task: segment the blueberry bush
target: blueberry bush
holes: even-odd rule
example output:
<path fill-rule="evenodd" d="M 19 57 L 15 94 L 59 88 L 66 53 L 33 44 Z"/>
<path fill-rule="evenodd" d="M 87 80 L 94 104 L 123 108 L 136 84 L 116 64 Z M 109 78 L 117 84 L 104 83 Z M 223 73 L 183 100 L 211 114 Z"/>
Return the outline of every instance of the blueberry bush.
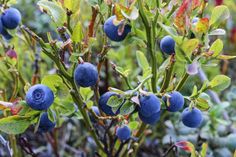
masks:
<path fill-rule="evenodd" d="M 150 156 L 171 157 L 180 156 L 203 157 L 225 157 L 236 156 L 236 135 L 235 120 L 236 108 L 235 63 L 236 25 L 234 15 L 236 11 L 235 2 L 219 0 L 210 1 L 206 0 L 57 0 L 0 0 L 0 114 L 0 156 L 22 157 L 26 156 L 41 157 L 88 156 L 107 157 Z"/>

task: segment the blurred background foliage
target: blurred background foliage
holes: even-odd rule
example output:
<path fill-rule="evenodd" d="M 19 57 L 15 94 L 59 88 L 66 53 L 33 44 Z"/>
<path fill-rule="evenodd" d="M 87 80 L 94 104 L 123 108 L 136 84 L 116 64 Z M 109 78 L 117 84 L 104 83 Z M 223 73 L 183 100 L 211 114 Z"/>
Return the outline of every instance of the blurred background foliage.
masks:
<path fill-rule="evenodd" d="M 218 95 L 222 102 L 216 106 L 216 102 L 210 100 L 209 95 L 203 95 L 208 98 L 211 105 L 209 112 L 204 112 L 204 122 L 199 129 L 191 129 L 186 127 L 179 122 L 180 113 L 172 114 L 164 113 L 160 121 L 156 126 L 150 127 L 144 143 L 139 150 L 138 156 L 154 156 L 163 152 L 169 148 L 173 142 L 184 140 L 191 141 L 199 150 L 203 142 L 209 143 L 208 157 L 232 157 L 236 147 L 236 64 L 235 60 L 222 60 L 203 67 L 209 80 L 217 74 L 225 74 L 232 78 L 232 85 L 226 90 Z M 145 44 L 142 40 L 144 27 L 137 22 L 132 22 L 132 33 L 121 43 L 109 43 L 112 47 L 108 53 L 108 58 L 105 62 L 101 75 L 100 89 L 100 93 L 104 93 L 108 87 L 116 87 L 122 90 L 127 90 L 125 83 L 112 68 L 111 62 L 129 73 L 129 78 L 132 85 L 137 85 L 139 75 L 141 70 L 138 66 L 135 52 L 138 50 L 145 52 Z M 83 124 L 78 120 L 80 116 L 71 119 L 62 117 L 61 127 L 57 128 L 54 134 L 59 134 L 60 139 L 58 140 L 59 150 L 61 156 L 93 156 L 92 151 L 96 147 L 94 142 L 83 128 Z M 13 44 L 18 56 L 18 68 L 26 82 L 31 82 L 32 75 L 39 69 L 39 81 L 46 75 L 55 73 L 55 69 L 53 63 L 42 53 L 36 43 L 30 46 L 19 29 L 18 37 L 15 37 L 11 40 L 9 46 Z M 23 19 L 22 24 L 28 26 L 40 36 L 47 40 L 47 32 L 50 32 L 54 39 L 61 40 L 55 31 L 56 27 L 49 16 L 41 12 L 36 4 L 38 0 L 17 0 L 17 4 L 13 5 L 21 11 Z M 219 27 L 226 29 L 226 36 L 216 36 L 224 41 L 224 54 L 236 55 L 236 15 L 236 0 L 225 0 L 223 3 L 228 6 L 232 15 L 229 20 Z M 45 157 L 52 156 L 53 148 L 47 135 L 42 135 L 34 136 L 32 127 L 25 134 L 21 135 L 22 140 L 26 139 L 32 145 L 34 152 L 39 154 L 40 157 Z M 3 62 L 0 62 L 0 87 L 6 94 L 8 98 L 13 88 L 11 85 L 13 81 L 9 68 L 5 66 Z M 91 15 L 91 5 L 97 0 L 82 0 L 77 15 L 78 20 L 82 21 L 83 31 L 87 29 Z M 102 47 L 102 37 L 103 33 L 101 25 L 98 25 L 96 34 L 97 38 L 89 41 L 94 59 Z M 198 76 L 191 76 L 182 90 L 183 95 L 191 95 L 192 90 L 194 85 L 200 85 L 201 81 Z M 181 63 L 177 63 L 175 70 L 177 77 L 181 76 L 185 67 Z M 209 17 L 212 9 L 215 7 L 215 0 L 209 1 L 205 16 Z M 167 57 L 158 50 L 157 55 L 158 65 Z M 100 7 L 102 13 L 106 16 L 107 6 Z M 1 45 L 0 50 L 1 56 L 4 56 L 5 51 Z M 0 147 L 0 156 L 4 156 L 4 149 Z M 166 34 L 162 33 L 158 39 L 157 43 Z M 18 89 L 22 91 L 22 97 L 24 97 L 24 87 Z M 94 64 L 99 60 L 93 60 Z M 180 153 L 185 156 L 184 152 Z"/>

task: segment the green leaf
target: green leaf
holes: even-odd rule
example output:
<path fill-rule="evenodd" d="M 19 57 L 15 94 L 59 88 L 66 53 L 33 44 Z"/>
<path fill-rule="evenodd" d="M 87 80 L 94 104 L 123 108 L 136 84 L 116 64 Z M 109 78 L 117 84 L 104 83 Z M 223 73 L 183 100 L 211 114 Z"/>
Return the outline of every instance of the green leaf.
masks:
<path fill-rule="evenodd" d="M 186 55 L 190 57 L 193 51 L 198 47 L 199 41 L 198 39 L 189 39 L 191 40 L 187 40 L 183 42 L 182 47 L 182 48 Z"/>
<path fill-rule="evenodd" d="M 211 46 L 209 50 L 210 51 L 214 52 L 215 53 L 211 56 L 215 57 L 219 55 L 223 49 L 223 43 L 221 39 L 218 39 L 215 41 L 214 42 Z"/>
<path fill-rule="evenodd" d="M 31 125 L 31 121 L 30 121 L 29 117 L 21 117 L 17 115 L 16 116 L 12 116 L 0 119 L 0 130 L 5 133 L 10 134 L 20 134 L 24 132 L 25 132 L 26 129 Z"/>
<path fill-rule="evenodd" d="M 84 88 L 82 87 L 78 90 L 80 90 L 80 93 L 84 101 L 88 101 L 89 100 L 93 97 L 94 93 L 93 89 L 92 91 L 90 87 Z"/>
<path fill-rule="evenodd" d="M 79 11 L 80 5 L 80 0 L 64 0 L 63 5 L 64 3 L 64 7 L 72 11 L 72 13 L 74 13 L 78 11 Z"/>
<path fill-rule="evenodd" d="M 81 119 L 83 119 L 83 115 L 82 114 L 78 109 L 77 113 L 76 111 L 74 115 L 76 116 L 76 118 L 80 120 Z"/>
<path fill-rule="evenodd" d="M 218 57 L 217 55 L 217 59 L 221 59 L 226 60 L 235 59 L 236 57 L 236 56 L 223 55 L 219 55 Z"/>
<path fill-rule="evenodd" d="M 208 144 L 206 143 L 204 143 L 202 144 L 201 157 L 206 157 L 207 153 Z"/>
<path fill-rule="evenodd" d="M 48 118 L 51 122 L 55 122 L 55 112 L 51 109 L 49 107 L 47 114 L 48 114 Z"/>
<path fill-rule="evenodd" d="M 217 75 L 217 76 L 213 78 L 209 84 L 210 88 L 213 90 L 217 91 L 221 91 L 227 88 L 227 86 L 228 88 L 231 82 L 231 79 L 228 77 L 224 75 Z"/>
<path fill-rule="evenodd" d="M 124 70 L 122 67 L 116 66 L 115 70 L 120 74 L 125 75 L 123 76 L 128 77 L 129 73 L 130 75 L 130 70 L 128 69 Z"/>
<path fill-rule="evenodd" d="M 196 84 L 193 88 L 193 89 L 192 93 L 190 97 L 193 97 L 197 95 L 198 94 L 198 90 Z"/>
<path fill-rule="evenodd" d="M 227 6 L 223 5 L 219 5 L 221 6 L 216 6 L 213 10 L 211 15 L 210 24 L 211 25 L 213 25 L 217 27 L 220 23 L 226 20 L 230 17 L 230 12 Z"/>
<path fill-rule="evenodd" d="M 144 53 L 140 51 L 136 51 L 136 55 L 139 66 L 140 67 L 144 70 L 142 71 L 145 71 L 149 69 L 150 68 L 149 63 L 147 60 L 147 59 L 144 54 Z"/>
<path fill-rule="evenodd" d="M 159 27 L 162 27 L 169 35 L 174 36 L 178 36 L 178 34 L 176 30 L 172 27 L 165 25 L 160 22 L 157 23 L 161 26 Z"/>
<path fill-rule="evenodd" d="M 203 111 L 207 111 L 210 107 L 207 100 L 204 99 L 199 97 L 199 98 L 196 99 L 196 107 L 201 110 Z"/>
<path fill-rule="evenodd" d="M 114 95 L 112 96 L 111 96 L 107 102 L 107 105 L 111 107 L 118 107 L 123 103 L 124 99 L 125 98 L 120 97 L 120 99 L 118 96 Z"/>
<path fill-rule="evenodd" d="M 55 74 L 53 75 L 48 75 L 44 77 L 43 78 L 41 82 L 43 84 L 47 86 L 54 92 L 56 96 L 62 99 L 67 97 L 69 93 L 69 89 L 67 87 L 63 82 L 63 81 L 60 76 L 59 76 Z"/>
<path fill-rule="evenodd" d="M 127 115 L 131 113 L 135 110 L 135 108 L 134 104 L 129 101 L 126 101 L 122 106 L 120 109 L 120 114 L 123 115 Z"/>
<path fill-rule="evenodd" d="M 38 5 L 44 9 L 48 11 L 46 12 L 50 13 L 48 14 L 52 16 L 52 18 L 54 21 L 58 26 L 62 26 L 66 21 L 66 13 L 64 9 L 59 5 L 55 2 L 53 2 L 45 0 L 41 0 L 36 4 Z"/>
<path fill-rule="evenodd" d="M 128 125 L 131 130 L 136 130 L 138 128 L 139 124 L 139 122 L 135 121 L 133 121 L 128 124 Z"/>
<path fill-rule="evenodd" d="M 72 37 L 71 36 L 72 41 L 73 41 L 77 43 L 82 41 L 83 37 L 83 33 L 82 26 L 80 22 L 78 22 L 75 26 L 73 30 Z"/>
<path fill-rule="evenodd" d="M 118 107 L 112 107 L 112 111 L 115 115 L 116 114 L 120 107 L 121 106 L 116 106 Z"/>

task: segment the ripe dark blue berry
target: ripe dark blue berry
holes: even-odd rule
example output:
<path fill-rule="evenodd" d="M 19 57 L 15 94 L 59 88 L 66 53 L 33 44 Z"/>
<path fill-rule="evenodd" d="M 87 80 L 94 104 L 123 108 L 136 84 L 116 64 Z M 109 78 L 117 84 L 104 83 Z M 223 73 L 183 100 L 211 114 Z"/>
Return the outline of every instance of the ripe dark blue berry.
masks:
<path fill-rule="evenodd" d="M 131 26 L 127 24 L 124 26 L 124 30 L 122 34 L 119 34 L 119 28 L 121 24 L 116 26 L 115 24 L 114 26 L 113 20 L 117 17 L 115 16 L 110 16 L 112 17 L 108 18 L 104 24 L 104 31 L 106 35 L 107 35 L 110 40 L 118 42 L 124 40 L 126 36 L 127 36 L 130 31 L 131 33 Z"/>
<path fill-rule="evenodd" d="M 196 128 L 199 127 L 202 121 L 202 113 L 199 109 L 195 108 L 192 108 L 192 111 L 190 108 L 186 108 L 182 113 L 182 116 L 181 116 L 183 124 L 188 127 L 192 128 Z"/>
<path fill-rule="evenodd" d="M 184 104 L 184 98 L 181 93 L 178 92 L 178 91 L 174 91 L 170 93 L 169 92 L 170 98 L 164 97 L 163 99 L 166 104 L 167 108 L 167 110 L 171 112 L 175 112 L 181 110 L 183 108 Z M 167 106 L 167 98 L 169 102 L 168 105 L 170 106 Z"/>
<path fill-rule="evenodd" d="M 91 107 L 93 111 L 94 113 L 95 111 L 95 114 L 99 116 L 100 114 L 99 110 L 97 106 L 93 106 Z"/>
<path fill-rule="evenodd" d="M 7 31 L 4 27 L 1 33 L 5 40 L 9 40 L 13 38 L 13 36 L 7 32 Z"/>
<path fill-rule="evenodd" d="M 96 115 L 99 116 L 100 116 L 100 112 L 97 106 L 92 106 L 91 108 Z M 91 121 L 95 123 L 96 121 L 94 117 L 92 117 L 94 116 L 90 114 L 89 116 L 90 116 Z"/>
<path fill-rule="evenodd" d="M 49 120 L 48 115 L 45 111 L 40 118 L 40 121 L 38 131 L 41 132 L 49 132 L 50 131 L 55 127 L 56 123 Z"/>
<path fill-rule="evenodd" d="M 118 138 L 119 139 L 122 141 L 126 141 L 126 140 L 130 139 L 131 135 L 131 131 L 129 127 L 127 125 L 123 125 L 125 126 L 118 127 L 116 131 L 116 135 Z"/>
<path fill-rule="evenodd" d="M 161 40 L 160 45 L 161 51 L 169 55 L 174 54 L 175 52 L 175 42 L 172 37 L 168 35 L 168 36 L 163 37 Z"/>
<path fill-rule="evenodd" d="M 139 117 L 142 121 L 143 122 L 147 124 L 153 125 L 160 119 L 161 111 L 157 112 L 148 117 L 143 116 L 139 111 L 138 115 L 139 113 Z"/>
<path fill-rule="evenodd" d="M 2 15 L 1 19 L 4 27 L 8 29 L 15 29 L 19 24 L 21 20 L 21 15 L 19 11 L 15 8 L 10 8 L 6 9 Z"/>
<path fill-rule="evenodd" d="M 97 69 L 93 64 L 86 62 L 79 64 L 76 68 L 74 72 L 74 77 L 75 81 L 78 86 L 85 87 L 94 86 L 96 83 L 98 79 L 98 73 Z"/>
<path fill-rule="evenodd" d="M 111 96 L 116 95 L 116 93 L 112 92 L 108 92 L 104 93 L 100 98 L 99 101 L 99 106 L 102 111 L 106 114 L 110 116 L 114 116 L 114 115 L 118 114 L 119 111 L 118 110 L 116 114 L 114 113 L 113 112 L 111 107 L 107 105 L 107 102 Z"/>
<path fill-rule="evenodd" d="M 46 86 L 41 84 L 38 84 L 31 87 L 26 94 L 26 102 L 32 109 L 37 110 L 45 110 L 49 108 L 52 104 L 54 101 L 54 95 L 52 91 L 49 87 Z"/>
<path fill-rule="evenodd" d="M 149 117 L 155 113 L 159 112 L 160 110 L 160 102 L 159 98 L 155 97 L 157 96 L 153 94 L 151 94 L 147 96 L 141 96 L 139 100 L 140 102 L 140 104 L 139 113 L 143 115 L 141 116 L 148 117 Z"/>

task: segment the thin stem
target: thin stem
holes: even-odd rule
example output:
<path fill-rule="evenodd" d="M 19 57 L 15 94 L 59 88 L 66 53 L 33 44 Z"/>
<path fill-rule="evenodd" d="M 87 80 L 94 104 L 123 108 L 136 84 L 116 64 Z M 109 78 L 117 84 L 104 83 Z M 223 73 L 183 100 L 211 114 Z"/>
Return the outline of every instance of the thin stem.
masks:
<path fill-rule="evenodd" d="M 182 78 L 177 85 L 175 89 L 177 91 L 181 90 L 181 89 L 185 83 L 189 76 L 189 74 L 185 72 L 184 76 Z"/>
<path fill-rule="evenodd" d="M 166 72 L 163 84 L 161 88 L 160 93 L 164 92 L 168 87 L 171 79 L 172 77 L 172 73 L 175 61 L 174 55 L 173 54 L 170 58 L 170 63 L 167 67 L 166 70 Z"/>
<path fill-rule="evenodd" d="M 154 33 L 153 33 L 155 28 L 151 26 L 149 22 L 143 9 L 142 1 L 140 0 L 138 0 L 139 10 L 140 15 L 145 27 L 147 39 L 147 50 L 151 57 L 152 71 L 153 76 L 151 81 L 152 83 L 152 90 L 155 94 L 157 91 L 156 85 L 157 75 L 157 61 L 154 48 L 154 43 L 155 39 L 154 37 Z"/>
<path fill-rule="evenodd" d="M 171 151 L 173 149 L 177 146 L 173 145 L 163 154 L 163 156 L 161 157 L 167 157 L 167 156 Z"/>

